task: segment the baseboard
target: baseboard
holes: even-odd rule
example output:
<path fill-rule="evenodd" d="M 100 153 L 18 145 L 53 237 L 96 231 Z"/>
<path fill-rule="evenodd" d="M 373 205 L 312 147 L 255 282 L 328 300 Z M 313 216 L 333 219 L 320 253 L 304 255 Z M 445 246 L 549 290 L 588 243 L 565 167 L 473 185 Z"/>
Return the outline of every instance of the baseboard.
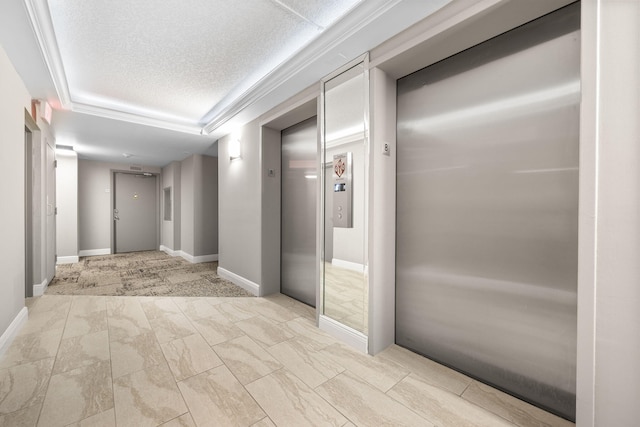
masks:
<path fill-rule="evenodd" d="M 335 338 L 340 340 L 361 352 L 367 354 L 368 352 L 368 337 L 360 332 L 324 315 L 319 315 L 319 329 L 323 330 Z"/>
<path fill-rule="evenodd" d="M 217 267 L 217 273 L 219 277 L 226 279 L 239 286 L 256 296 L 260 296 L 260 285 L 257 284 L 245 278 L 225 269 L 221 267 Z"/>
<path fill-rule="evenodd" d="M 198 256 L 194 256 L 185 252 L 181 250 L 175 251 L 162 245 L 159 248 L 159 250 L 164 252 L 171 256 L 179 256 L 191 263 L 199 263 L 217 261 L 219 257 L 218 254 L 214 254 Z"/>
<path fill-rule="evenodd" d="M 360 273 L 364 273 L 365 271 L 364 265 L 362 264 L 352 262 L 339 259 L 333 258 L 331 262 L 331 264 L 337 267 L 359 272 Z"/>
<path fill-rule="evenodd" d="M 177 253 L 181 251 L 175 251 L 163 245 L 160 245 L 159 250 L 164 252 L 171 256 L 178 256 L 180 255 Z"/>
<path fill-rule="evenodd" d="M 23 307 L 8 327 L 0 337 L 0 358 L 4 354 L 6 350 L 10 345 L 20 328 L 25 323 L 28 318 L 28 311 L 27 307 Z"/>
<path fill-rule="evenodd" d="M 36 284 L 33 285 L 33 296 L 35 297 L 42 296 L 44 293 L 49 283 L 49 281 L 45 278 L 42 283 Z"/>
<path fill-rule="evenodd" d="M 111 248 L 105 248 L 103 249 L 80 250 L 79 252 L 79 256 L 82 257 L 89 256 L 110 255 L 111 253 Z"/>
<path fill-rule="evenodd" d="M 212 254 L 208 255 L 204 255 L 192 257 L 196 260 L 191 262 L 200 263 L 218 261 L 219 257 L 218 254 Z"/>
<path fill-rule="evenodd" d="M 58 256 L 57 259 L 56 263 L 57 265 L 64 264 L 70 264 L 79 262 L 79 256 Z"/>

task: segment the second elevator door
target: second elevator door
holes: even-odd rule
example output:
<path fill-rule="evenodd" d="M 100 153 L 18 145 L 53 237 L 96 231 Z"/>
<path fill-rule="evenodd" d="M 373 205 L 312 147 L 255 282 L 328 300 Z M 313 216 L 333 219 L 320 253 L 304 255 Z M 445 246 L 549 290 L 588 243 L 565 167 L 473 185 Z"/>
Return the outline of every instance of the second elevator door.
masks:
<path fill-rule="evenodd" d="M 576 368 L 577 264 L 580 72 L 580 6 L 576 3 L 431 66 L 398 81 L 396 343 L 570 419 L 575 417 Z"/>
<path fill-rule="evenodd" d="M 281 264 L 281 292 L 312 306 L 316 305 L 315 273 L 316 258 L 317 166 L 317 121 L 314 117 L 282 131 L 282 165 Z"/>

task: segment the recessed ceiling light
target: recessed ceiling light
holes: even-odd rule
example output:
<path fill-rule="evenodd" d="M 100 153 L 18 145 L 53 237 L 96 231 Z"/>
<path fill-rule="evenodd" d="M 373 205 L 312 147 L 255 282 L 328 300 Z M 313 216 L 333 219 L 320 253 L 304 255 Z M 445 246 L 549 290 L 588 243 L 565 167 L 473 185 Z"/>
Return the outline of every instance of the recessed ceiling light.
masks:
<path fill-rule="evenodd" d="M 132 157 L 132 154 L 128 153 L 123 153 L 123 155 L 122 153 L 123 157 L 128 158 Z"/>

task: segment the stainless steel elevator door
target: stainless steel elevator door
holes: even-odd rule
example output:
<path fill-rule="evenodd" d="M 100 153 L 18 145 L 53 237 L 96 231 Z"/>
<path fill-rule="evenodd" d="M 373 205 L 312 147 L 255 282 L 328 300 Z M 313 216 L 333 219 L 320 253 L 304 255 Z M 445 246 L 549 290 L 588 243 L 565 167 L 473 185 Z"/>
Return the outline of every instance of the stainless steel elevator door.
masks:
<path fill-rule="evenodd" d="M 580 98 L 579 57 L 579 4 L 574 4 L 424 69 L 398 81 L 397 238 L 396 343 L 570 419 L 575 418 L 576 356 L 579 106 Z"/>
<path fill-rule="evenodd" d="M 316 303 L 316 240 L 317 190 L 317 119 L 314 117 L 282 131 L 282 147 L 281 222 L 281 292 L 314 307 Z"/>

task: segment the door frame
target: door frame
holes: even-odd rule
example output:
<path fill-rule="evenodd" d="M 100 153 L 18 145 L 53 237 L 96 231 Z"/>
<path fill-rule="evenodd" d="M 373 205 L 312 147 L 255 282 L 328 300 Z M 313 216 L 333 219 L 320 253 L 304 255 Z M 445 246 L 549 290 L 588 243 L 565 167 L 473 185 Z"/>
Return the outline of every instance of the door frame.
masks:
<path fill-rule="evenodd" d="M 261 167 L 260 180 L 262 195 L 262 218 L 261 277 L 258 296 L 263 296 L 280 293 L 281 281 L 281 222 L 282 218 L 281 209 L 281 131 L 303 121 L 318 115 L 318 101 L 319 93 L 317 87 L 313 87 L 303 93 L 287 107 L 280 109 L 260 122 L 260 163 Z M 319 290 L 316 288 L 316 314 L 319 300 Z"/>
<path fill-rule="evenodd" d="M 156 241 L 155 250 L 159 250 L 161 239 L 161 205 L 162 201 L 161 198 L 162 184 L 161 173 L 144 171 L 145 170 L 137 171 L 114 169 L 110 169 L 110 213 L 110 254 L 116 254 L 116 238 L 115 221 L 113 218 L 115 206 L 116 188 L 116 173 L 135 175 L 150 174 L 154 176 L 156 181 L 156 204 L 155 208 L 156 224 Z"/>
<path fill-rule="evenodd" d="M 33 228 L 34 223 L 33 218 L 33 198 L 34 194 L 33 183 L 33 142 L 36 136 L 36 133 L 40 131 L 39 127 L 27 110 L 25 110 L 25 191 L 25 208 L 24 212 L 25 216 L 25 297 L 33 297 L 34 277 L 34 235 Z"/>

